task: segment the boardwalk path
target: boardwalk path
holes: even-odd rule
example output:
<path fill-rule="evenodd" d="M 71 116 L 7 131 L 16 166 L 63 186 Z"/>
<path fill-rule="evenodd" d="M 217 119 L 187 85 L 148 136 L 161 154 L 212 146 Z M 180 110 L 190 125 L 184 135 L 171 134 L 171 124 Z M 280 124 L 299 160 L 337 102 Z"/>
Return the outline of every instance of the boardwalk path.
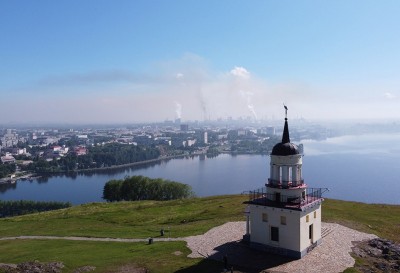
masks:
<path fill-rule="evenodd" d="M 350 255 L 352 242 L 372 239 L 377 237 L 375 235 L 363 233 L 334 223 L 323 223 L 322 227 L 323 231 L 323 243 L 302 259 L 287 262 L 272 268 L 262 268 L 268 271 L 297 273 L 298 272 L 317 272 L 332 273 L 341 272 L 347 268 L 354 266 L 354 260 Z M 233 245 L 245 258 L 247 248 L 239 245 L 238 243 L 245 232 L 245 222 L 230 222 L 214 228 L 202 235 L 193 236 L 178 238 L 153 238 L 153 242 L 178 241 L 186 241 L 188 247 L 192 252 L 188 257 L 195 258 L 201 258 L 210 257 L 216 259 L 220 259 L 225 251 Z M 78 237 L 42 236 L 18 236 L 16 237 L 6 237 L 0 238 L 0 240 L 35 239 L 60 240 L 89 241 L 114 242 L 125 242 L 129 243 L 138 242 L 148 242 L 148 238 L 138 239 L 110 238 Z M 243 260 L 243 266 L 250 261 Z M 234 262 L 241 263 L 240 258 Z"/>

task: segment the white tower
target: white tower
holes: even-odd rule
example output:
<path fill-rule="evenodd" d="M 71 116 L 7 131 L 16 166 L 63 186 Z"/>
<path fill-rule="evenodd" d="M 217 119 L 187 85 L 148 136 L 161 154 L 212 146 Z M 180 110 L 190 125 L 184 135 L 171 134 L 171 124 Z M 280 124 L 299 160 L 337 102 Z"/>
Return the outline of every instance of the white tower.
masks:
<path fill-rule="evenodd" d="M 289 132 L 287 118 L 287 108 L 285 105 L 286 113 L 282 142 L 275 145 L 271 153 L 270 170 L 270 176 L 265 188 L 250 192 L 250 199 L 247 203 L 248 207 L 246 211 L 247 217 L 247 233 L 243 238 L 249 241 L 251 246 L 262 250 L 296 258 L 300 258 L 304 256 L 316 246 L 321 243 L 321 213 L 322 193 L 323 189 L 312 189 L 307 187 L 302 178 L 302 157 L 297 146 L 290 142 Z"/>

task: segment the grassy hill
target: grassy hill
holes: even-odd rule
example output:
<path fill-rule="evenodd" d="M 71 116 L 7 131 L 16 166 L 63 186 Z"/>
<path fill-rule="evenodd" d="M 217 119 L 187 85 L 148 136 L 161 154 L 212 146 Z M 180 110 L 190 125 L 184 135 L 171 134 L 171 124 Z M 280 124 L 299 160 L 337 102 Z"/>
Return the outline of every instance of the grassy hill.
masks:
<path fill-rule="evenodd" d="M 158 236 L 161 229 L 167 230 L 166 236 L 179 237 L 201 234 L 214 227 L 229 221 L 244 220 L 243 211 L 245 207 L 242 203 L 247 200 L 247 195 L 232 195 L 169 201 L 146 201 L 107 203 L 94 203 L 82 205 L 60 210 L 4 219 L 0 219 L 0 231 L 1 237 L 28 235 L 78 236 L 97 237 L 134 238 L 145 238 Z M 96 272 L 117 272 L 121 266 L 142 266 L 147 268 L 152 272 L 190 272 L 197 272 L 218 272 L 221 268 L 219 262 L 185 258 L 190 252 L 186 247 L 184 242 L 160 242 L 150 245 L 143 243 L 80 242 L 60 240 L 9 240 L 0 242 L 0 263 L 17 263 L 26 261 L 37 260 L 44 262 L 53 261 L 62 261 L 66 266 L 63 272 L 73 272 L 76 268 L 87 265 L 96 266 Z M 326 199 L 323 205 L 323 221 L 330 222 L 336 222 L 355 229 L 399 242 L 400 226 L 400 206 L 373 204 L 367 204 Z"/>

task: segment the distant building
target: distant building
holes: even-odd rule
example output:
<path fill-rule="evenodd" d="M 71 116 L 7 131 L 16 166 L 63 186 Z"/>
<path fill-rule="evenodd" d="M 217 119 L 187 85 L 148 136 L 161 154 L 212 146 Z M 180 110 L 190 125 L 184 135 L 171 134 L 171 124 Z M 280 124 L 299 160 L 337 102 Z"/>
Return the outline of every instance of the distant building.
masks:
<path fill-rule="evenodd" d="M 86 155 L 87 153 L 88 152 L 86 147 L 78 146 L 74 148 L 74 153 L 78 156 Z"/>
<path fill-rule="evenodd" d="M 201 136 L 201 140 L 203 144 L 208 144 L 208 135 L 207 131 L 203 131 L 205 132 L 202 132 Z"/>
<path fill-rule="evenodd" d="M 182 131 L 186 131 L 185 132 L 189 130 L 189 125 L 187 124 L 181 124 L 180 126 L 180 130 Z"/>
<path fill-rule="evenodd" d="M 218 134 L 217 136 L 217 140 L 223 140 L 228 138 L 228 134 Z"/>
<path fill-rule="evenodd" d="M 23 155 L 27 153 L 25 148 L 9 147 L 8 148 L 4 148 L 3 151 L 4 152 L 11 155 Z"/>
<path fill-rule="evenodd" d="M 184 146 L 189 147 L 193 146 L 196 142 L 196 139 L 189 139 L 185 141 Z"/>
<path fill-rule="evenodd" d="M 266 134 L 271 135 L 275 135 L 275 127 L 270 126 L 266 128 Z"/>
<path fill-rule="evenodd" d="M 196 137 L 199 141 L 199 143 L 204 144 L 208 144 L 208 135 L 207 131 L 201 130 L 199 130 L 195 132 L 196 136 Z"/>
<path fill-rule="evenodd" d="M 16 134 L 14 130 L 10 129 L 7 129 L 6 134 L 1 138 L 2 146 L 6 148 L 7 147 L 12 147 L 17 145 L 18 143 L 18 134 Z"/>
<path fill-rule="evenodd" d="M 6 155 L 1 157 L 1 162 L 4 164 L 10 164 L 15 163 L 16 160 L 15 159 L 12 155 L 8 154 Z"/>
<path fill-rule="evenodd" d="M 242 129 L 241 129 L 237 131 L 237 135 L 240 136 L 245 136 L 246 134 L 246 130 Z"/>
<path fill-rule="evenodd" d="M 69 150 L 69 148 L 64 146 L 64 147 L 59 146 L 55 146 L 51 149 L 53 150 L 53 154 L 57 154 L 62 156 L 67 154 Z"/>

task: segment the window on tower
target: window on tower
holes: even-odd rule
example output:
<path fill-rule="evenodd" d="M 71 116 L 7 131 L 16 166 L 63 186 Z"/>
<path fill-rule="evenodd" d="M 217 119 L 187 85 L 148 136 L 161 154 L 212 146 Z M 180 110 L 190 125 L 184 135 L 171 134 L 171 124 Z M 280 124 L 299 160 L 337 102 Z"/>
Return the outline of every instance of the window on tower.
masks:
<path fill-rule="evenodd" d="M 309 215 L 306 215 L 306 222 L 309 222 Z"/>
<path fill-rule="evenodd" d="M 314 218 L 317 218 L 317 213 L 318 212 L 314 211 Z"/>
<path fill-rule="evenodd" d="M 262 213 L 262 221 L 264 222 L 268 222 L 268 214 L 266 213 Z"/>
<path fill-rule="evenodd" d="M 286 225 L 286 216 L 281 216 L 280 219 L 281 225 Z"/>

